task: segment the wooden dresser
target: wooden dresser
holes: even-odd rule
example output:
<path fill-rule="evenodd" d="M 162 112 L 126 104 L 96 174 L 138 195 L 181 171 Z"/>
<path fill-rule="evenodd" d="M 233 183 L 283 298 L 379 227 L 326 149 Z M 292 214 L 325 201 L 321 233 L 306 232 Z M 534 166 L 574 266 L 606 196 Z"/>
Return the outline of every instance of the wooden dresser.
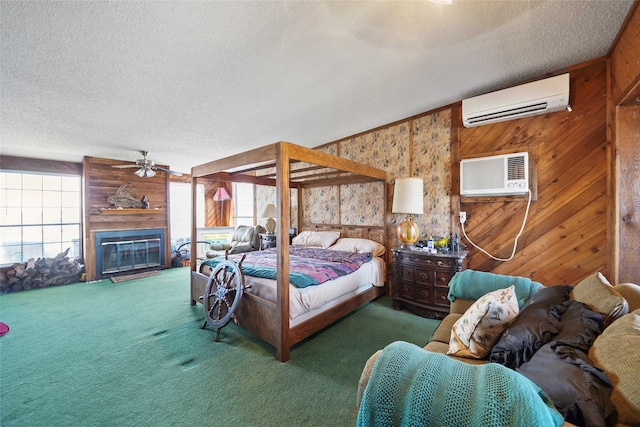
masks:
<path fill-rule="evenodd" d="M 404 307 L 420 316 L 441 319 L 450 312 L 450 303 L 448 299 L 448 284 L 455 273 L 464 270 L 467 264 L 466 251 L 449 254 L 429 254 L 425 252 L 399 248 L 392 249 L 394 261 L 393 292 L 393 306 L 396 310 Z"/>

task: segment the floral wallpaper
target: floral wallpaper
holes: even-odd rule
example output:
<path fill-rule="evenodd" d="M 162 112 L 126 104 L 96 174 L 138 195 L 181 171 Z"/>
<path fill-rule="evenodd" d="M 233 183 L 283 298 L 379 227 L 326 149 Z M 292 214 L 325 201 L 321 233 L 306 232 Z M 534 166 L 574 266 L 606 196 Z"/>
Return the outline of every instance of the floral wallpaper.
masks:
<path fill-rule="evenodd" d="M 255 185 L 255 202 L 257 222 L 258 224 L 265 225 L 266 219 L 261 217 L 263 211 L 267 204 L 276 204 L 276 189 L 275 187 L 260 185 Z M 291 222 L 290 227 L 298 228 L 296 223 L 298 214 L 297 197 L 297 189 L 291 189 Z"/>
<path fill-rule="evenodd" d="M 451 231 L 450 216 L 450 203 L 452 182 L 451 177 L 451 128 L 450 124 L 451 118 L 451 111 L 447 110 L 416 119 L 413 123 L 413 166 L 412 175 L 422 177 L 424 181 L 424 215 L 416 216 L 415 221 L 419 227 L 422 235 L 427 239 L 429 235 L 449 237 Z"/>
<path fill-rule="evenodd" d="M 387 197 L 389 247 L 394 247 L 399 245 L 396 233 L 397 224 L 405 219 L 404 215 L 391 213 L 393 194 L 393 185 L 397 177 L 418 176 L 424 179 L 424 201 L 425 213 L 414 218 L 420 229 L 420 239 L 426 239 L 430 235 L 439 235 L 448 236 L 450 232 L 451 152 L 451 110 L 445 110 L 400 123 L 321 147 L 321 151 L 330 152 L 344 158 L 385 170 L 388 174 Z M 374 184 L 355 184 L 314 190 L 304 197 L 304 210 L 305 220 L 322 223 L 335 223 L 338 215 L 342 223 L 355 225 L 382 224 L 384 216 L 382 199 L 383 186 Z"/>
<path fill-rule="evenodd" d="M 303 190 L 302 199 L 304 220 L 308 222 L 328 224 L 373 225 L 382 224 L 384 219 L 384 196 L 387 201 L 389 248 L 400 245 L 396 235 L 397 224 L 405 219 L 404 214 L 391 214 L 395 178 L 400 177 L 416 176 L 424 179 L 424 214 L 415 216 L 414 220 L 420 228 L 420 239 L 427 239 L 429 235 L 449 236 L 450 232 L 451 176 L 451 110 L 444 110 L 402 122 L 320 147 L 318 150 L 387 171 L 387 195 L 384 194 L 384 186 L 378 183 L 362 183 L 328 187 L 315 187 Z M 275 188 L 256 185 L 256 208 L 260 224 L 265 221 L 260 216 L 266 204 L 275 202 Z M 292 227 L 297 227 L 297 201 L 296 190 L 292 190 Z M 310 165 L 300 163 L 292 165 L 292 169 L 302 168 Z"/>
<path fill-rule="evenodd" d="M 384 185 L 381 183 L 364 183 L 358 184 L 344 185 L 340 186 L 340 212 L 341 224 L 354 225 L 380 225 L 384 223 Z"/>

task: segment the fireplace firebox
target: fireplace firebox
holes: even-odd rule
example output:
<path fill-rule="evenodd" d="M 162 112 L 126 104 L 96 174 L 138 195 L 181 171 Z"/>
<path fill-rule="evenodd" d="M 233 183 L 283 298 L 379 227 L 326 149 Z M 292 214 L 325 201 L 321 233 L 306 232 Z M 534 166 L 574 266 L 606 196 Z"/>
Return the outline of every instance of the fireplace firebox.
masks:
<path fill-rule="evenodd" d="M 108 277 L 118 273 L 136 270 L 157 268 L 163 266 L 164 254 L 164 229 L 139 229 L 135 230 L 128 230 L 96 232 L 96 272 L 98 277 Z"/>

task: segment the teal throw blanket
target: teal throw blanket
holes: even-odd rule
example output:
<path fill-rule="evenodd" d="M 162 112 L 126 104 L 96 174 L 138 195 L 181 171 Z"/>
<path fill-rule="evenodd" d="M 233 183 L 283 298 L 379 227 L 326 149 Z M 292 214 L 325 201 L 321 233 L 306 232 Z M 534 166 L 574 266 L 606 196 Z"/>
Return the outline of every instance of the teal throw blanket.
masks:
<path fill-rule="evenodd" d="M 527 378 L 510 369 L 498 364 L 473 365 L 453 359 L 443 354 L 429 352 L 409 343 L 398 341 L 387 346 L 380 355 L 373 367 L 369 381 L 363 395 L 357 422 L 358 427 L 426 426 L 449 427 L 471 426 L 478 427 L 501 426 L 518 427 L 561 426 L 563 418 L 546 394 L 540 388 Z"/>
<path fill-rule="evenodd" d="M 453 302 L 456 298 L 476 300 L 489 292 L 510 287 L 511 285 L 515 285 L 515 291 L 520 308 L 524 307 L 524 303 L 540 289 L 543 285 L 528 278 L 516 276 L 501 275 L 492 273 L 472 270 L 465 270 L 455 274 L 449 284 L 449 288 L 448 299 Z"/>

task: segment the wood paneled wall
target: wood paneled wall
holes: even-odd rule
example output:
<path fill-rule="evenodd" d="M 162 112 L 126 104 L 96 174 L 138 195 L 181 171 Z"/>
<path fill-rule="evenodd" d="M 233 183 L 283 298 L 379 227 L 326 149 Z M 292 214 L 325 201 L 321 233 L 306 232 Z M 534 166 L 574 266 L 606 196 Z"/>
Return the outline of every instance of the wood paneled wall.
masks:
<path fill-rule="evenodd" d="M 632 7 L 615 44 L 610 54 L 611 76 L 611 85 L 610 89 L 613 105 L 618 105 L 631 88 L 637 85 L 640 80 L 640 10 L 639 3 L 636 1 Z"/>
<path fill-rule="evenodd" d="M 233 197 L 232 184 L 223 182 L 204 179 L 199 179 L 198 182 L 204 184 L 205 202 L 205 227 L 228 226 L 230 223 L 231 214 L 232 212 L 233 200 L 228 200 L 223 203 L 219 201 L 214 201 L 213 196 L 219 187 L 225 187 L 229 195 Z M 221 210 L 223 211 L 221 215 Z"/>
<path fill-rule="evenodd" d="M 627 282 L 640 283 L 640 205 L 640 7 L 637 1 L 633 6 L 616 43 L 610 53 L 609 67 L 610 77 L 609 118 L 609 139 L 612 143 L 612 157 L 610 165 L 610 183 L 609 244 L 612 249 L 610 256 L 611 276 L 615 282 Z"/>
<path fill-rule="evenodd" d="M 85 157 L 83 161 L 84 195 L 83 199 L 84 219 L 85 223 L 84 232 L 85 267 L 87 280 L 92 280 L 96 278 L 95 242 L 95 232 L 101 231 L 126 230 L 160 228 L 165 230 L 165 243 L 164 247 L 165 257 L 164 263 L 165 267 L 170 267 L 170 241 L 169 216 L 169 180 L 166 173 L 159 173 L 152 178 L 140 178 L 134 174 L 135 169 L 115 169 L 112 165 L 123 164 L 122 161 L 89 157 Z M 140 198 L 146 194 L 150 203 L 150 209 L 143 212 L 133 210 L 127 214 L 120 213 L 116 214 L 100 210 L 114 207 L 107 201 L 108 197 L 114 195 L 117 189 L 128 181 L 135 190 L 135 197 Z"/>
<path fill-rule="evenodd" d="M 573 112 L 566 111 L 466 129 L 458 122 L 458 142 L 457 153 L 460 158 L 524 151 L 528 151 L 533 165 L 533 187 L 537 187 L 537 198 L 532 201 L 525 229 L 518 242 L 518 249 L 513 260 L 505 262 L 496 261 L 474 248 L 470 248 L 469 268 L 497 273 L 529 277 L 546 285 L 576 282 L 595 271 L 600 271 L 607 276 L 607 159 L 609 147 L 606 131 L 607 69 L 605 59 L 570 71 L 570 102 Z M 527 204 L 526 197 L 506 197 L 502 198 L 461 198 L 460 210 L 467 212 L 466 233 L 476 244 L 498 258 L 510 258 L 515 238 L 522 224 Z M 459 188 L 454 188 L 454 194 L 459 194 Z"/>

